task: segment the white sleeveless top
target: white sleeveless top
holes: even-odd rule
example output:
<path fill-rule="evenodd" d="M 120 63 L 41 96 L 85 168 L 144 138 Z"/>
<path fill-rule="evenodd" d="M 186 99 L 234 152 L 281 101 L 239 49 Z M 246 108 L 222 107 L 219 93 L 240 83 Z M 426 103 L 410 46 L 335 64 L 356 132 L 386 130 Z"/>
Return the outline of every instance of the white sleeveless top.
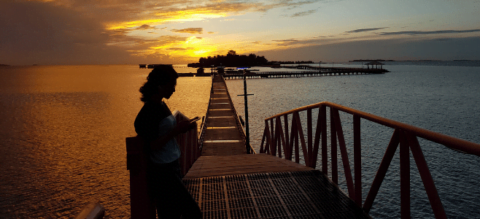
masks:
<path fill-rule="evenodd" d="M 163 164 L 170 163 L 180 158 L 181 154 L 181 152 L 178 144 L 175 138 L 174 138 L 167 142 L 165 146 L 158 150 L 154 150 L 152 153 L 151 160 L 155 163 L 159 164 Z M 176 120 L 174 116 L 173 115 L 169 115 L 169 116 L 165 118 L 160 122 L 159 133 L 159 137 L 166 135 L 169 132 L 176 126 Z"/>

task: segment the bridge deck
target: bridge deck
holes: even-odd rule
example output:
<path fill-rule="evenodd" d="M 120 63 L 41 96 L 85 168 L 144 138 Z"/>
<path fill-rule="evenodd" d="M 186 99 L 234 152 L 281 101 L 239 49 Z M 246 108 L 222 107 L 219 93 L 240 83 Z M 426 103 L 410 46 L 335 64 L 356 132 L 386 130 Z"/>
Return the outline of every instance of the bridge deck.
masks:
<path fill-rule="evenodd" d="M 200 156 L 185 176 L 186 179 L 216 176 L 242 174 L 257 173 L 278 172 L 301 171 L 306 171 L 313 170 L 312 168 L 270 155 L 264 154 L 241 154 L 243 155 L 221 156 Z"/>
<path fill-rule="evenodd" d="M 213 80 L 213 93 L 211 94 L 210 107 L 207 113 L 206 129 L 201 156 L 196 161 L 185 176 L 184 181 L 187 188 L 199 205 L 203 213 L 203 218 L 370 218 L 364 212 L 321 172 L 297 163 L 266 154 L 246 154 L 245 143 L 241 129 L 236 121 L 234 109 L 222 78 L 215 76 Z"/>
<path fill-rule="evenodd" d="M 230 97 L 227 93 L 226 85 L 219 75 L 213 78 L 213 92 L 210 98 L 210 107 L 207 113 L 206 128 L 202 151 L 202 156 L 220 156 L 231 155 L 246 154 L 245 141 L 240 131 L 240 127 L 237 126 L 234 110 L 234 106 L 231 104 Z"/>
<path fill-rule="evenodd" d="M 184 182 L 187 188 L 201 208 L 204 218 L 326 218 L 370 218 L 367 214 L 333 184 L 326 176 L 317 170 L 309 171 L 266 173 L 243 174 L 187 179 Z"/>

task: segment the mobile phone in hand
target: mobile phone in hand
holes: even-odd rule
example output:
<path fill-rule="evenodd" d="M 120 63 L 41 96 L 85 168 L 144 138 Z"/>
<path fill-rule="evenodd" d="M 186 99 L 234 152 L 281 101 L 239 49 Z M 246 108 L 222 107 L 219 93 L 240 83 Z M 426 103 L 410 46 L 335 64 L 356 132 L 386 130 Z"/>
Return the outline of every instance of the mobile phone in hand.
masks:
<path fill-rule="evenodd" d="M 197 121 L 201 119 L 197 116 L 197 117 L 190 119 L 190 123 L 196 122 Z"/>

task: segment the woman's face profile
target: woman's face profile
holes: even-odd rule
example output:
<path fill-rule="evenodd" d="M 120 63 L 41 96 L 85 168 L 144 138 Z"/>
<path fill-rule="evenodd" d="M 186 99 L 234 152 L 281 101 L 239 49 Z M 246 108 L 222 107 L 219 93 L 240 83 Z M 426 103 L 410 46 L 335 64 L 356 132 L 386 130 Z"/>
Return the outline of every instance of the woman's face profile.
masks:
<path fill-rule="evenodd" d="M 162 87 L 164 93 L 164 97 L 168 100 L 175 91 L 176 83 L 176 79 L 173 80 L 170 81 L 170 82 L 163 86 Z"/>

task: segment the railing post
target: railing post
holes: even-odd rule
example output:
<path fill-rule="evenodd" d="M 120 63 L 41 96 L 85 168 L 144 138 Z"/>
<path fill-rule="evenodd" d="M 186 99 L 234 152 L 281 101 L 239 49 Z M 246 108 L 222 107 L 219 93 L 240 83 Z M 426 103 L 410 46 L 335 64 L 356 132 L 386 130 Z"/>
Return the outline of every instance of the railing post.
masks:
<path fill-rule="evenodd" d="M 308 160 L 309 161 L 307 165 L 306 166 L 310 167 L 314 166 L 314 161 L 312 161 L 313 156 L 312 149 L 313 151 L 312 129 L 312 109 L 310 108 L 308 109 L 307 110 L 307 136 L 308 144 L 307 142 Z"/>
<path fill-rule="evenodd" d="M 195 132 L 195 145 L 193 154 L 194 156 L 194 161 L 196 161 L 198 157 L 199 145 L 198 138 L 199 140 L 199 132 L 197 132 L 199 131 Z M 196 126 L 195 128 L 197 128 Z M 192 164 L 193 166 L 193 163 Z"/>
<path fill-rule="evenodd" d="M 446 214 L 437 191 L 432 177 L 426 162 L 424 156 L 417 139 L 413 134 L 406 133 L 411 150 L 422 180 L 434 214 L 436 218 L 445 219 L 447 218 Z"/>
<path fill-rule="evenodd" d="M 315 169 L 317 164 L 318 154 L 320 138 L 320 134 L 322 133 L 321 117 L 322 113 L 320 107 L 319 109 L 318 115 L 317 119 L 315 135 L 314 140 L 314 144 L 311 158 L 310 158 L 312 161 L 312 165 L 311 167 Z"/>
<path fill-rule="evenodd" d="M 282 128 L 281 119 L 280 117 L 277 117 L 277 123 L 278 127 L 277 128 L 279 131 L 279 140 L 281 144 L 279 144 L 279 152 L 280 158 L 281 156 L 281 149 L 282 147 L 280 145 L 283 145 L 283 151 L 286 159 L 287 157 L 288 151 L 285 139 L 285 136 Z"/>
<path fill-rule="evenodd" d="M 273 119 L 271 119 L 270 122 L 271 131 L 270 132 L 271 136 L 270 140 L 271 138 L 270 147 L 270 154 L 274 156 L 276 156 L 276 141 L 273 122 Z"/>
<path fill-rule="evenodd" d="M 279 158 L 282 158 L 282 142 L 284 145 L 284 142 L 282 130 L 281 126 L 280 117 L 276 117 L 276 134 L 278 149 L 278 154 Z M 283 151 L 284 153 L 286 152 L 284 151 Z M 283 143 L 282 141 L 283 139 Z"/>
<path fill-rule="evenodd" d="M 182 156 L 181 155 L 179 162 L 180 160 L 181 170 L 183 175 L 187 174 L 186 173 L 186 168 L 185 170 L 186 164 L 186 156 L 185 158 L 186 150 L 186 137 L 187 137 L 186 133 L 183 133 L 177 136 L 177 143 L 179 144 Z"/>
<path fill-rule="evenodd" d="M 362 172 L 361 165 L 362 167 L 361 156 L 361 127 L 360 118 L 358 115 L 354 115 L 353 117 L 354 147 L 354 160 L 355 182 L 355 201 L 360 207 L 362 204 Z"/>
<path fill-rule="evenodd" d="M 331 157 L 332 165 L 331 163 L 332 173 L 332 181 L 336 184 L 338 184 L 338 180 L 337 153 L 337 147 L 336 132 L 334 114 L 334 109 L 332 108 L 330 108 L 330 116 L 331 136 Z"/>
<path fill-rule="evenodd" d="M 196 140 L 197 126 L 195 122 L 195 126 L 192 130 L 190 134 L 190 138 L 189 151 L 188 156 L 189 154 L 188 165 L 188 170 L 190 169 L 193 164 L 195 160 L 194 155 L 196 144 Z"/>
<path fill-rule="evenodd" d="M 280 144 L 279 140 L 278 125 L 277 127 L 275 119 L 272 119 L 272 123 L 275 131 L 273 132 L 274 136 L 274 147 L 275 155 L 276 157 L 278 152 L 278 155 L 281 159 L 281 151 L 279 150 Z"/>
<path fill-rule="evenodd" d="M 286 146 L 284 146 L 284 150 L 287 151 L 288 149 L 288 157 L 286 154 L 285 157 L 286 159 L 291 160 L 292 160 L 292 144 L 290 144 L 289 136 L 288 119 L 288 114 L 284 115 L 285 136 L 286 140 Z"/>
<path fill-rule="evenodd" d="M 350 164 L 349 162 L 348 155 L 344 138 L 343 131 L 339 114 L 338 110 L 335 110 L 334 113 L 336 131 L 338 139 L 340 151 L 341 156 L 347 185 L 349 196 L 352 200 L 355 200 L 355 190 L 351 172 Z"/>
<path fill-rule="evenodd" d="M 322 135 L 321 140 L 322 138 L 322 170 L 324 174 L 328 176 L 328 161 L 327 142 L 327 125 L 326 106 L 324 105 L 322 105 L 320 109 L 321 113 L 321 121 Z"/>
<path fill-rule="evenodd" d="M 304 155 L 305 164 L 308 164 L 309 162 L 309 156 L 307 148 L 305 141 L 305 138 L 303 133 L 303 129 L 301 125 L 300 117 L 298 112 L 295 112 L 293 115 L 297 118 L 296 120 L 296 124 L 298 132 L 297 139 L 300 140 L 301 145 L 302 147 L 302 151 Z"/>
<path fill-rule="evenodd" d="M 298 133 L 297 118 L 293 113 L 292 116 L 292 123 L 291 140 L 293 145 L 294 143 L 295 151 L 295 162 L 298 163 L 299 163 L 299 144 Z"/>
<path fill-rule="evenodd" d="M 265 142 L 265 145 L 268 145 L 265 140 L 266 140 L 267 129 L 268 127 L 266 120 L 265 122 L 266 126 L 265 126 L 263 135 L 260 147 L 260 153 L 265 153 L 264 144 Z"/>
<path fill-rule="evenodd" d="M 410 172 L 409 147 L 407 141 L 406 136 L 402 130 L 400 133 L 400 175 L 401 197 L 401 219 L 407 219 L 411 218 L 410 205 Z"/>
<path fill-rule="evenodd" d="M 145 145 L 144 141 L 139 137 L 132 137 L 126 138 L 127 154 L 127 168 L 130 172 L 130 192 L 131 214 L 131 219 L 155 219 L 156 217 L 155 207 L 153 202 L 148 194 L 147 179 L 147 175 L 146 171 L 147 167 L 147 160 L 148 158 L 143 149 Z"/>
<path fill-rule="evenodd" d="M 268 124 L 268 120 L 266 120 L 265 123 L 265 130 L 266 142 L 264 150 L 265 153 L 270 154 L 271 154 L 270 151 L 271 140 L 271 136 Z"/>

